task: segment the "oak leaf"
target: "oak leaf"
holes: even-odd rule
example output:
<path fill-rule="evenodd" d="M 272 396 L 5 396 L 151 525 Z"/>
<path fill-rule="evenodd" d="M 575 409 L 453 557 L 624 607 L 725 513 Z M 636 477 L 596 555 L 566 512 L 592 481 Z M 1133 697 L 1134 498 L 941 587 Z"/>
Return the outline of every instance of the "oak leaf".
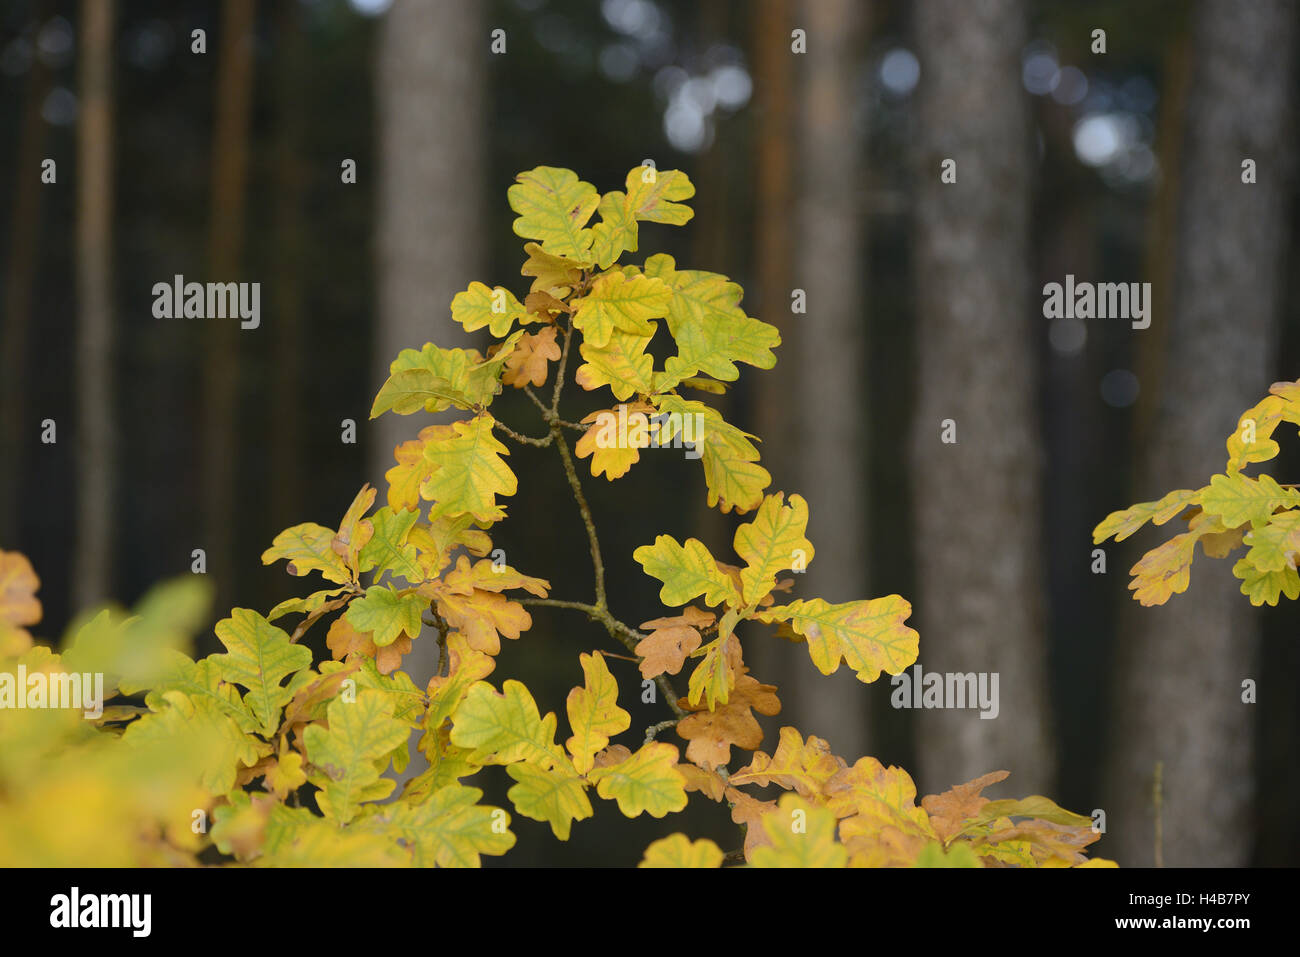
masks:
<path fill-rule="evenodd" d="M 700 646 L 702 639 L 699 629 L 711 625 L 717 618 L 712 614 L 688 605 L 679 616 L 657 618 L 640 624 L 640 629 L 652 629 L 649 635 L 639 641 L 634 650 L 642 659 L 639 667 L 643 678 L 650 679 L 662 674 L 678 674 L 685 662 L 686 658 Z"/>
<path fill-rule="evenodd" d="M 585 774 L 592 769 L 594 756 L 608 745 L 609 738 L 630 728 L 631 716 L 617 705 L 618 686 L 602 656 L 597 652 L 590 654 L 581 654 L 579 658 L 585 677 L 584 686 L 570 691 L 566 701 L 566 708 L 573 735 L 565 743 L 578 774 Z"/>
<path fill-rule="evenodd" d="M 668 837 L 657 840 L 648 846 L 638 867 L 643 868 L 717 868 L 721 866 L 725 856 L 722 850 L 712 841 L 706 838 L 692 841 L 684 834 L 676 833 Z"/>

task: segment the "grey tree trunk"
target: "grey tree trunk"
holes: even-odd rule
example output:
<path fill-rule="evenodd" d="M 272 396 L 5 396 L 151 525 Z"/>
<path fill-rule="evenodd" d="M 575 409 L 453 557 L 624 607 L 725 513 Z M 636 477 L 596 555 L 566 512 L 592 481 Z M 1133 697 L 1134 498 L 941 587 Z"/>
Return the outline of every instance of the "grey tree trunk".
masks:
<path fill-rule="evenodd" d="M 939 790 L 992 770 L 1010 770 L 1009 793 L 1050 792 L 1054 770 L 1046 695 L 1040 501 L 1042 456 L 1036 407 L 1035 304 L 1030 303 L 1027 228 L 1031 175 L 1027 104 L 1020 83 L 1019 57 L 1026 35 L 1024 4 L 1018 0 L 925 0 L 914 7 L 920 63 L 917 272 L 919 383 L 911 447 L 918 573 L 914 623 L 920 633 L 920 660 L 926 672 L 997 673 L 1000 709 L 995 719 L 982 719 L 978 710 L 931 710 L 919 712 L 919 765 L 924 789 Z M 941 183 L 941 163 L 956 162 L 956 183 Z M 955 428 L 955 444 L 942 441 L 945 419 Z"/>
<path fill-rule="evenodd" d="M 1224 443 L 1241 413 L 1263 396 L 1274 379 L 1286 217 L 1291 197 L 1294 148 L 1296 8 L 1284 0 L 1264 0 L 1248 4 L 1210 0 L 1194 10 L 1191 92 L 1184 132 L 1182 182 L 1171 318 L 1162 383 L 1142 383 L 1159 394 L 1136 495 L 1147 500 L 1174 488 L 1194 488 L 1225 467 Z M 1200 560 L 1194 565 L 1189 589 L 1160 607 L 1141 608 L 1130 601 L 1121 620 L 1122 649 L 1108 808 L 1108 854 L 1126 865 L 1151 866 L 1160 854 L 1169 866 L 1238 866 L 1247 863 L 1252 844 L 1253 758 L 1253 706 L 1241 702 L 1241 680 L 1257 678 L 1257 623 L 1227 561 Z M 1152 778 L 1157 761 L 1163 765 L 1161 853 L 1157 851 Z M 1242 160 L 1257 163 L 1257 183 L 1242 183 Z"/>
<path fill-rule="evenodd" d="M 396 3 L 387 11 L 380 33 L 376 85 L 379 139 L 377 181 L 377 274 L 379 302 L 373 344 L 374 391 L 387 379 L 390 363 L 403 348 L 419 348 L 430 340 L 443 347 L 468 345 L 470 337 L 450 319 L 450 300 L 473 280 L 481 280 L 484 111 L 484 58 L 489 55 L 481 5 L 465 3 Z M 382 490 L 384 473 L 394 464 L 393 449 L 401 442 L 414 437 L 419 425 L 410 418 L 388 414 L 370 423 L 368 477 Z M 404 667 L 422 685 L 433 673 L 437 659 L 437 643 L 427 639 L 416 643 Z"/>
<path fill-rule="evenodd" d="M 388 366 L 399 351 L 433 341 L 443 347 L 469 344 L 469 337 L 450 319 L 450 300 L 473 280 L 481 280 L 483 156 L 483 64 L 488 42 L 479 4 L 395 3 L 384 16 L 377 61 L 378 171 L 377 273 L 379 306 L 374 339 L 375 391 L 388 376 Z M 414 435 L 411 420 L 387 414 L 370 425 L 370 473 L 379 479 L 393 463 L 393 447 Z"/>
<path fill-rule="evenodd" d="M 115 484 L 114 341 L 112 322 L 112 202 L 113 188 L 112 123 L 112 70 L 115 33 L 115 6 L 111 0 L 83 0 L 80 10 L 81 46 L 80 84 L 81 92 L 77 150 L 77 293 L 79 317 L 76 338 L 77 397 L 77 536 L 73 572 L 73 604 L 80 609 L 108 598 L 110 588 L 110 562 L 112 539 L 112 510 Z"/>
<path fill-rule="evenodd" d="M 857 84 L 867 6 L 859 0 L 804 0 L 797 11 L 798 25 L 808 30 L 809 54 L 795 59 L 802 69 L 797 126 L 794 269 L 792 283 L 807 294 L 807 314 L 792 316 L 789 324 L 790 358 L 797 369 L 793 399 L 798 409 L 797 445 L 792 449 L 794 485 L 809 501 L 809 536 L 817 553 L 799 587 L 800 595 L 840 602 L 869 597 L 865 514 L 868 501 L 866 395 L 862 384 L 866 360 L 864 160 L 867 128 L 856 110 L 860 99 Z M 782 681 L 803 728 L 828 738 L 837 752 L 851 762 L 868 750 L 867 692 L 847 668 L 828 679 L 806 662 Z M 774 309 L 789 310 L 789 301 L 772 304 Z"/>

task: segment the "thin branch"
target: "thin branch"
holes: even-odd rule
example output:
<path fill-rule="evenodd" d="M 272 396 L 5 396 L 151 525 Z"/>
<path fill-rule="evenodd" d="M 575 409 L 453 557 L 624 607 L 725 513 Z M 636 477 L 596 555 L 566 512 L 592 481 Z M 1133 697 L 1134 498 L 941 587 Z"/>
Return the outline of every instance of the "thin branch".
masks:
<path fill-rule="evenodd" d="M 448 635 L 451 630 L 449 623 L 436 611 L 431 608 L 430 612 L 433 617 L 433 621 L 426 617 L 422 619 L 425 624 L 436 628 L 438 632 L 439 659 L 436 673 L 437 677 L 446 677 L 449 673 L 449 658 L 447 646 Z"/>
<path fill-rule="evenodd" d="M 549 409 L 541 399 L 536 394 L 530 385 L 525 385 L 523 391 L 528 397 L 538 408 L 544 415 L 548 413 Z"/>
<path fill-rule="evenodd" d="M 556 374 L 548 420 L 548 422 L 558 418 L 558 409 L 572 342 L 574 337 L 571 327 L 567 329 L 557 323 L 556 328 L 562 332 L 564 339 L 561 357 L 556 367 Z"/>
<path fill-rule="evenodd" d="M 662 721 L 647 728 L 645 734 L 644 744 L 647 744 L 655 740 L 656 735 L 660 732 L 676 726 L 681 719 L 679 717 Z"/>
<path fill-rule="evenodd" d="M 516 432 L 498 420 L 494 418 L 493 425 L 515 440 L 521 443 L 543 448 L 549 446 L 554 440 L 554 436 L 550 434 L 543 438 L 536 438 L 520 434 Z"/>
<path fill-rule="evenodd" d="M 535 606 L 564 608 L 583 612 L 590 619 L 603 625 L 611 636 L 634 653 L 636 646 L 644 636 L 612 615 L 607 608 L 601 608 L 589 603 L 567 600 L 543 598 L 519 598 L 519 603 L 528 606 Z M 688 713 L 678 705 L 678 696 L 665 675 L 660 674 L 655 679 L 658 688 L 674 714 L 679 719 L 685 717 Z M 636 662 L 642 660 L 640 655 L 635 657 Z"/>
<path fill-rule="evenodd" d="M 603 561 L 591 512 L 580 483 L 574 463 L 567 444 L 558 425 L 552 420 L 551 425 L 551 434 L 561 455 L 566 475 L 580 511 L 587 533 L 595 575 L 596 608 L 604 611 L 607 607 Z"/>

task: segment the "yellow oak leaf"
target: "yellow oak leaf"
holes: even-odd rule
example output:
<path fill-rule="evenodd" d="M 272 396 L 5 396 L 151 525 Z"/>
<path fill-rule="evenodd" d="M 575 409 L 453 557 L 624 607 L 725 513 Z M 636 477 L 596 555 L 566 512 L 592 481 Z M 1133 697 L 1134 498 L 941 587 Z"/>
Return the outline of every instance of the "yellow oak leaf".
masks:
<path fill-rule="evenodd" d="M 677 355 L 666 359 L 665 370 L 669 383 L 678 382 L 701 373 L 725 382 L 734 381 L 740 376 L 736 361 L 764 369 L 771 369 L 777 360 L 773 351 L 781 342 L 780 332 L 774 326 L 746 315 L 740 305 L 742 288 L 721 275 L 698 270 L 677 270 L 672 256 L 659 254 L 646 258 L 644 274 L 661 279 L 672 292 L 666 315 L 669 330 L 677 345 Z"/>
<path fill-rule="evenodd" d="M 1053 864 L 1072 866 L 1083 863 L 1086 859 L 1082 849 L 1102 836 L 1089 826 L 1073 826 L 1035 819 L 1028 820 L 1015 824 L 1003 819 L 1008 824 L 972 843 L 972 849 L 982 856 L 988 849 L 1011 842 L 1028 842 L 1033 859 L 1040 866 Z"/>
<path fill-rule="evenodd" d="M 1174 594 L 1180 594 L 1187 589 L 1190 578 L 1190 566 L 1193 560 L 1195 546 L 1199 536 L 1193 531 L 1177 535 L 1148 552 L 1130 569 L 1130 574 L 1134 576 L 1129 585 L 1136 599 L 1144 606 L 1162 605 Z"/>
<path fill-rule="evenodd" d="M 1227 440 L 1226 445 L 1229 456 L 1225 470 L 1229 475 L 1237 473 L 1246 465 L 1270 460 L 1279 454 L 1280 446 L 1271 437 L 1288 406 L 1287 400 L 1275 393 L 1266 397 L 1239 417 L 1237 428 Z"/>
<path fill-rule="evenodd" d="M 1206 513 L 1199 510 L 1188 519 L 1188 530 L 1197 534 L 1201 546 L 1208 557 L 1223 558 L 1242 545 L 1247 528 L 1228 529 L 1224 526 L 1219 516 Z"/>
<path fill-rule="evenodd" d="M 531 616 L 523 606 L 499 594 L 476 588 L 467 596 L 457 594 L 443 587 L 441 583 L 430 583 L 425 590 L 435 598 L 439 614 L 454 629 L 463 633 L 471 647 L 493 656 L 500 652 L 500 638 L 516 639 L 533 624 Z"/>
<path fill-rule="evenodd" d="M 1300 576 L 1295 569 L 1288 566 L 1278 570 L 1261 571 L 1244 558 L 1234 564 L 1232 571 L 1234 576 L 1242 580 L 1241 592 L 1249 597 L 1253 605 L 1258 606 L 1263 604 L 1276 605 L 1282 593 L 1293 600 L 1300 596 Z"/>
<path fill-rule="evenodd" d="M 477 590 L 495 592 L 517 589 L 522 589 L 538 597 L 546 598 L 550 586 L 547 580 L 524 575 L 509 566 L 485 559 L 472 564 L 466 556 L 460 554 L 455 568 L 446 574 L 443 581 L 446 591 L 452 594 L 470 596 Z"/>
<path fill-rule="evenodd" d="M 266 784 L 277 797 L 283 801 L 289 793 L 294 791 L 306 783 L 307 777 L 303 767 L 303 756 L 296 752 L 289 752 L 280 754 L 274 766 L 266 775 Z"/>
<path fill-rule="evenodd" d="M 935 842 L 920 834 L 901 831 L 896 827 L 872 822 L 857 815 L 840 821 L 839 836 L 849 854 L 849 866 L 856 868 L 914 867 L 918 859 L 928 845 Z"/>
<path fill-rule="evenodd" d="M 808 803 L 796 795 L 788 794 L 781 797 L 777 809 L 762 818 L 762 825 L 770 841 L 770 845 L 756 848 L 751 856 L 754 867 L 771 868 L 842 868 L 848 863 L 847 849 L 835 840 L 836 822 L 835 816 L 824 808 Z"/>
<path fill-rule="evenodd" d="M 630 714 L 617 706 L 618 686 L 599 652 L 590 654 L 581 654 L 579 659 L 585 675 L 585 686 L 570 691 L 566 701 L 567 714 L 574 733 L 565 743 L 578 774 L 585 774 L 592 769 L 594 755 L 608 745 L 610 737 L 630 728 Z"/>
<path fill-rule="evenodd" d="M 926 810 L 916 805 L 916 787 L 910 776 L 902 768 L 885 766 L 872 757 L 862 757 L 852 767 L 844 768 L 826 782 L 823 789 L 828 809 L 838 818 L 842 818 L 841 835 L 846 841 L 852 836 L 874 833 L 884 827 L 894 828 L 903 835 L 912 835 L 921 839 L 920 844 L 903 843 L 914 857 L 924 843 L 938 836 L 930 822 Z"/>
<path fill-rule="evenodd" d="M 676 833 L 668 837 L 657 840 L 648 846 L 638 867 L 643 868 L 717 868 L 721 866 L 725 856 L 722 850 L 712 841 L 706 838 L 692 841 L 684 834 Z"/>
<path fill-rule="evenodd" d="M 311 571 L 318 571 L 328 580 L 338 584 L 346 584 L 354 577 L 341 556 L 334 551 L 333 542 L 337 532 L 315 523 L 303 523 L 284 530 L 275 537 L 271 547 L 263 552 L 261 560 L 264 565 L 269 565 L 279 559 L 287 560 L 286 570 L 293 576 L 302 576 Z"/>
<path fill-rule="evenodd" d="M 416 586 L 425 580 L 425 570 L 419 559 L 419 552 L 415 544 L 410 541 L 410 535 L 419 516 L 417 510 L 396 510 L 390 506 L 385 506 L 377 511 L 372 518 L 372 534 L 360 554 L 361 570 L 375 570 L 375 583 L 384 575 L 398 576 Z"/>
<path fill-rule="evenodd" d="M 519 813 L 532 819 L 549 823 L 556 838 L 560 840 L 568 840 L 572 823 L 592 817 L 593 811 L 585 790 L 585 782 L 565 763 L 546 769 L 529 763 L 510 764 L 506 771 L 517 783 L 508 790 L 507 795 Z"/>
<path fill-rule="evenodd" d="M 480 282 L 472 282 L 466 290 L 456 294 L 451 303 L 452 318 L 471 333 L 487 325 L 492 335 L 501 339 L 508 334 L 515 320 L 531 321 L 525 308 L 510 291 L 500 286 L 491 288 Z"/>
<path fill-rule="evenodd" d="M 422 629 L 422 616 L 429 606 L 428 599 L 416 590 L 400 591 L 385 585 L 374 585 L 367 589 L 364 596 L 356 598 L 349 604 L 345 617 L 357 630 L 368 633 L 377 648 L 393 644 L 402 634 L 410 638 L 418 637 Z"/>
<path fill-rule="evenodd" d="M 399 838 L 411 851 L 411 863 L 416 867 L 449 867 L 476 868 L 481 865 L 480 855 L 502 855 L 515 845 L 515 836 L 508 830 L 509 816 L 504 810 L 476 803 L 482 796 L 481 790 L 452 782 L 437 790 L 427 799 L 417 804 L 395 802 L 352 826 L 363 833 L 370 832 L 390 839 Z"/>
<path fill-rule="evenodd" d="M 528 258 L 521 268 L 521 275 L 534 277 L 530 288 L 531 292 L 547 292 L 562 299 L 579 282 L 584 264 L 547 253 L 537 242 L 525 243 L 523 249 L 528 254 Z"/>
<path fill-rule="evenodd" d="M 451 425 L 435 424 L 423 428 L 420 432 L 418 438 L 401 443 L 395 449 L 396 465 L 384 474 L 388 483 L 387 501 L 390 507 L 399 512 L 403 510 L 417 510 L 420 506 L 419 489 L 436 468 L 425 456 L 424 451 L 426 446 L 455 437 L 456 433 Z"/>
<path fill-rule="evenodd" d="M 1238 473 L 1231 475 L 1218 474 L 1211 477 L 1209 488 L 1203 492 L 1199 502 L 1205 512 L 1220 516 L 1225 527 L 1234 528 L 1249 522 L 1256 524 L 1266 522 L 1276 509 L 1300 506 L 1300 493 L 1293 489 L 1283 489 L 1269 474 L 1261 474 L 1256 480 Z"/>
<path fill-rule="evenodd" d="M 668 394 L 654 396 L 655 405 L 665 417 L 659 431 L 660 444 L 672 443 L 679 434 L 683 444 L 688 442 L 698 450 L 704 471 L 707 489 L 707 504 L 711 508 L 717 505 L 724 514 L 734 509 L 739 515 L 752 510 L 761 503 L 764 491 L 771 483 L 771 475 L 757 463 L 761 455 L 752 441 L 755 437 L 726 422 L 716 410 L 699 402 Z M 689 427 L 691 431 L 688 436 L 684 430 Z"/>
<path fill-rule="evenodd" d="M 645 321 L 649 331 L 644 334 L 627 332 L 619 328 L 613 328 L 604 344 L 598 346 L 588 341 L 581 343 L 579 350 L 584 361 L 575 372 L 575 382 L 587 392 L 607 385 L 618 400 L 625 401 L 635 393 L 649 393 L 652 388 L 653 358 L 645 351 L 653 337 L 656 323 Z"/>
<path fill-rule="evenodd" d="M 575 451 L 579 459 L 591 456 L 591 473 L 595 478 L 604 473 L 609 482 L 621 477 L 640 459 L 640 449 L 649 447 L 651 440 L 651 422 L 648 414 L 654 412 L 654 407 L 646 403 L 623 404 L 618 409 L 600 410 L 590 413 L 581 422 L 590 426 L 576 443 Z"/>
<path fill-rule="evenodd" d="M 682 606 L 702 595 L 706 604 L 714 606 L 724 602 L 731 606 L 739 604 L 740 596 L 731 579 L 720 569 L 705 545 L 697 539 L 691 538 L 681 545 L 670 535 L 658 535 L 653 545 L 640 546 L 633 553 L 633 558 L 642 565 L 647 574 L 664 582 L 660 592 L 660 601 L 667 607 Z"/>
<path fill-rule="evenodd" d="M 584 343 L 596 348 L 608 346 L 615 329 L 638 337 L 651 337 L 656 327 L 648 320 L 665 315 L 671 295 L 669 288 L 659 280 L 642 275 L 627 276 L 622 271 L 612 271 L 597 277 L 589 290 L 577 303 L 572 324 L 583 333 Z"/>
<path fill-rule="evenodd" d="M 1181 489 L 1170 492 L 1157 501 L 1140 503 L 1129 508 L 1111 513 L 1093 530 L 1093 544 L 1099 544 L 1114 535 L 1116 543 L 1125 540 L 1149 521 L 1156 525 L 1161 525 L 1183 512 L 1190 506 L 1198 504 L 1206 488 L 1195 490 Z"/>
<path fill-rule="evenodd" d="M 41 605 L 35 594 L 41 584 L 26 556 L 18 552 L 8 552 L 0 550 L 0 650 L 18 654 L 30 647 L 32 639 L 23 626 L 36 624 L 40 621 L 42 613 Z"/>
<path fill-rule="evenodd" d="M 587 778 L 596 785 L 598 794 L 603 798 L 616 800 L 620 810 L 626 817 L 634 817 L 644 812 L 658 818 L 683 809 L 687 803 L 684 776 L 677 770 L 678 749 L 674 746 L 663 742 L 653 741 L 643 745 L 639 750 L 620 763 L 593 769 Z"/>
<path fill-rule="evenodd" d="M 724 617 L 719 629 L 719 637 L 700 648 L 695 654 L 701 657 L 701 662 L 691 674 L 688 685 L 688 702 L 693 706 L 699 706 L 703 700 L 711 711 L 720 703 L 726 705 L 739 675 L 743 673 L 743 666 L 740 660 L 740 642 L 731 633 L 737 613 L 732 609 Z"/>
<path fill-rule="evenodd" d="M 369 569 L 360 565 L 360 556 L 363 549 L 370 540 L 374 531 L 373 523 L 363 517 L 373 504 L 378 491 L 366 483 L 356 496 L 340 523 L 339 528 L 330 545 L 335 553 L 342 557 L 348 568 L 355 574 Z"/>
<path fill-rule="evenodd" d="M 759 750 L 755 753 L 750 764 L 731 776 L 729 780 L 732 786 L 749 783 L 764 786 L 774 783 L 787 790 L 794 790 L 804 797 L 812 797 L 823 793 L 827 785 L 846 765 L 842 759 L 832 753 L 827 742 L 810 734 L 806 743 L 796 728 L 782 727 L 777 749 L 771 757 Z"/>
<path fill-rule="evenodd" d="M 354 702 L 338 697 L 327 708 L 328 728 L 315 724 L 306 726 L 304 733 L 307 754 L 312 766 L 309 779 L 321 789 L 315 798 L 325 816 L 340 824 L 346 824 L 357 815 L 363 802 L 382 800 L 392 792 L 396 782 L 381 775 L 387 764 L 386 757 L 396 748 L 405 746 L 409 733 L 407 725 L 394 717 L 394 703 L 389 695 L 374 689 L 365 689 L 358 692 Z"/>
<path fill-rule="evenodd" d="M 484 413 L 470 420 L 453 423 L 456 438 L 438 440 L 425 446 L 424 455 L 435 468 L 419 489 L 421 496 L 434 502 L 431 517 L 467 514 L 481 522 L 493 522 L 505 517 L 505 509 L 496 503 L 496 495 L 513 496 L 517 489 L 517 480 L 501 456 L 508 454 L 508 449 L 491 434 L 495 421 L 491 415 Z"/>
<path fill-rule="evenodd" d="M 541 240 L 541 248 L 550 255 L 565 258 L 583 266 L 590 266 L 595 261 L 590 252 L 593 232 L 586 225 L 599 204 L 600 196 L 591 184 L 579 180 L 576 174 L 568 169 L 540 166 L 516 176 L 517 184 L 508 188 L 508 200 L 511 207 L 519 216 L 513 223 L 513 231 L 522 238 Z"/>
<path fill-rule="evenodd" d="M 854 670 L 859 680 L 868 683 L 876 681 L 882 671 L 896 675 L 915 662 L 919 651 L 919 635 L 904 623 L 911 613 L 911 604 L 896 594 L 884 597 L 832 605 L 821 599 L 799 600 L 758 612 L 754 617 L 764 622 L 790 621 L 794 631 L 805 637 L 810 658 L 819 671 L 827 675 L 834 673 L 842 660 Z"/>
<path fill-rule="evenodd" d="M 913 866 L 920 868 L 981 868 L 983 864 L 969 845 L 962 843 L 955 844 L 947 852 L 941 843 L 933 841 L 924 846 L 916 858 Z"/>
<path fill-rule="evenodd" d="M 791 495 L 788 505 L 783 505 L 784 494 L 779 492 L 765 497 L 751 522 L 740 525 L 735 533 L 734 546 L 736 553 L 748 563 L 741 573 L 744 601 L 753 607 L 775 587 L 777 573 L 786 569 L 806 567 L 814 555 L 813 545 L 805 536 L 808 519 L 807 502 L 800 495 Z"/>
<path fill-rule="evenodd" d="M 470 687 L 454 715 L 451 740 L 456 746 L 473 750 L 471 759 L 482 764 L 509 764 L 523 760 L 544 767 L 569 764 L 568 759 L 554 742 L 556 719 L 553 712 L 541 718 L 532 695 L 522 683 L 512 679 L 504 682 L 500 694 L 488 683 L 480 680 Z"/>

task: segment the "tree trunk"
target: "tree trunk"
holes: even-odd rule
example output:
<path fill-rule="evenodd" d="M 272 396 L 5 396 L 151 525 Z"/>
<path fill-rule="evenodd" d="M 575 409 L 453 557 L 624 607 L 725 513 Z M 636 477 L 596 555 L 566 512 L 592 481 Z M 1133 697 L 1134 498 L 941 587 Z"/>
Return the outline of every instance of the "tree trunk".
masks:
<path fill-rule="evenodd" d="M 1019 794 L 1050 790 L 1054 771 L 1046 698 L 1040 496 L 1042 453 L 1037 414 L 1034 336 L 1040 334 L 1028 294 L 1028 207 L 1031 177 L 1027 104 L 1020 83 L 1019 56 L 1027 33 L 1021 0 L 925 0 L 914 7 L 921 74 L 918 96 L 920 152 L 916 262 L 919 317 L 919 394 L 912 436 L 918 590 L 914 608 L 924 672 L 998 674 L 999 713 L 985 720 L 977 709 L 922 710 L 918 722 L 919 765 L 925 790 L 938 790 L 995 769 L 1010 770 L 1009 790 Z M 941 183 L 941 163 L 955 160 L 956 182 Z M 945 424 L 955 429 L 955 443 L 943 441 Z"/>
<path fill-rule="evenodd" d="M 1151 394 L 1159 395 L 1140 475 L 1139 498 L 1154 498 L 1173 488 L 1194 488 L 1225 467 L 1224 439 L 1234 430 L 1239 415 L 1262 397 L 1274 379 L 1286 217 L 1290 205 L 1295 101 L 1295 7 L 1281 0 L 1243 4 L 1216 0 L 1201 3 L 1194 13 L 1191 93 L 1186 119 L 1171 328 L 1168 332 L 1164 379 Z M 1241 702 L 1242 679 L 1256 678 L 1257 623 L 1228 563 L 1202 559 L 1194 565 L 1190 588 L 1161 607 L 1141 608 L 1129 601 L 1121 624 L 1122 649 L 1109 804 L 1110 855 L 1129 865 L 1151 865 L 1160 853 L 1168 866 L 1230 866 L 1246 864 L 1252 847 L 1253 757 L 1253 706 Z M 1157 761 L 1162 764 L 1162 851 L 1157 852 L 1152 775 Z M 1258 182 L 1242 183 L 1242 160 L 1256 162 Z"/>
<path fill-rule="evenodd" d="M 252 50 L 255 13 L 253 0 L 228 0 L 223 4 L 218 53 L 216 115 L 212 147 L 212 200 L 208 282 L 238 282 L 241 262 L 248 158 L 248 134 L 253 78 Z M 217 610 L 229 608 L 236 593 L 234 548 L 236 486 L 239 451 L 236 433 L 238 405 L 238 320 L 208 318 L 205 334 L 208 350 L 204 365 L 203 466 L 204 547 L 207 554 L 208 571 L 217 587 Z"/>
<path fill-rule="evenodd" d="M 375 391 L 387 378 L 390 363 L 403 348 L 418 348 L 431 340 L 443 347 L 468 344 L 470 338 L 450 319 L 450 299 L 479 276 L 482 265 L 483 113 L 483 61 L 488 41 L 478 4 L 395 3 L 386 14 L 381 28 L 377 79 L 379 148 L 377 245 L 379 306 L 374 341 Z M 414 436 L 411 421 L 399 416 L 385 415 L 371 424 L 370 472 L 378 478 L 393 465 L 394 446 Z"/>
<path fill-rule="evenodd" d="M 17 159 L 7 274 L 3 292 L 4 320 L 0 325 L 0 454 L 5 464 L 0 471 L 0 542 L 12 547 L 19 544 L 19 530 L 22 511 L 22 482 L 28 446 L 35 436 L 34 422 L 27 420 L 28 349 L 33 297 L 39 259 L 39 230 L 45 185 L 38 180 L 48 126 L 41 115 L 41 108 L 50 87 L 50 71 L 40 57 L 34 57 L 25 85 L 16 153 Z M 36 6 L 32 22 L 37 30 L 47 21 L 52 3 L 44 0 Z"/>
<path fill-rule="evenodd" d="M 786 334 L 794 347 L 791 365 L 796 371 L 795 391 L 777 400 L 797 408 L 798 431 L 791 449 L 793 487 L 809 500 L 809 536 L 817 556 L 798 583 L 800 595 L 840 602 L 869 597 L 866 534 L 868 428 L 863 373 L 866 361 L 865 256 L 865 118 L 857 115 L 859 73 L 866 6 L 859 0 L 803 0 L 797 25 L 807 30 L 809 52 L 795 59 L 803 67 L 798 109 L 794 271 L 792 285 L 805 291 L 807 313 L 791 315 Z M 783 682 L 803 727 L 829 739 L 838 753 L 851 762 L 867 751 L 868 693 L 848 668 L 827 679 L 806 661 Z M 770 312 L 789 315 L 789 288 L 784 302 L 771 304 Z"/>
<path fill-rule="evenodd" d="M 377 59 L 379 169 L 375 171 L 378 200 L 377 253 L 379 306 L 374 337 L 374 391 L 387 379 L 391 362 L 403 348 L 419 348 L 431 340 L 444 347 L 468 344 L 470 338 L 449 317 L 452 297 L 482 275 L 482 204 L 484 153 L 483 63 L 489 43 L 479 4 L 395 3 L 384 16 Z M 383 474 L 394 465 L 393 449 L 413 436 L 419 425 L 409 418 L 390 414 L 371 422 L 369 454 L 371 480 L 383 489 Z M 404 667 L 421 685 L 432 675 L 438 658 L 435 641 L 417 641 Z M 408 776 L 421 769 L 418 758 L 408 770 Z"/>
<path fill-rule="evenodd" d="M 276 196 L 273 214 L 275 236 L 272 273 L 277 279 L 270 298 L 274 320 L 275 373 L 272 384 L 271 441 L 271 527 L 278 529 L 299 522 L 297 514 L 303 494 L 301 462 L 303 458 L 302 415 L 299 400 L 302 373 L 303 251 L 302 204 L 307 173 L 302 157 L 304 117 L 307 108 L 305 83 L 305 43 L 299 11 L 300 0 L 280 0 L 277 10 L 277 34 L 283 39 L 276 60 L 277 135 L 274 156 Z"/>
<path fill-rule="evenodd" d="M 77 164 L 77 292 L 79 316 L 76 343 L 77 396 L 77 528 L 72 591 L 75 608 L 83 608 L 107 599 L 111 589 L 110 564 L 115 476 L 115 444 L 112 306 L 112 202 L 113 186 L 112 113 L 112 55 L 115 43 L 115 5 L 109 0 L 82 0 L 80 15 L 82 38 Z"/>

